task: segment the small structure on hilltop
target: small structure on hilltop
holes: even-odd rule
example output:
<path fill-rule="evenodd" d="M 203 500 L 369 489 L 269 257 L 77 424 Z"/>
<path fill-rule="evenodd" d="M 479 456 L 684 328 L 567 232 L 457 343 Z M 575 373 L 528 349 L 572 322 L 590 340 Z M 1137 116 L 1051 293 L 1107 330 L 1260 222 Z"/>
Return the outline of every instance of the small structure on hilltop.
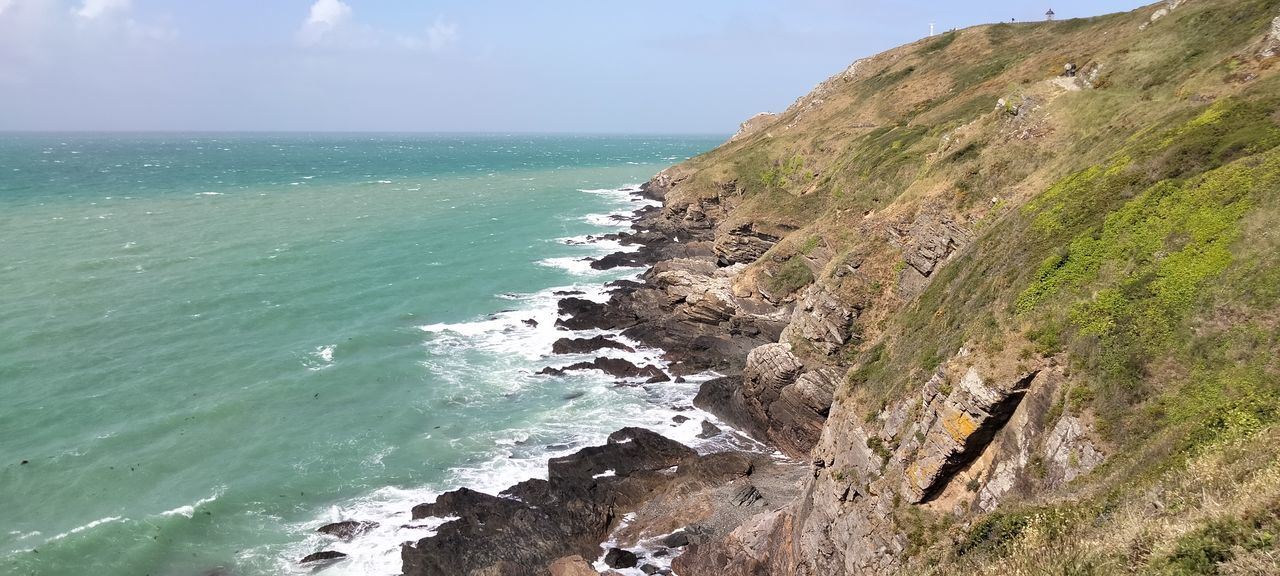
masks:
<path fill-rule="evenodd" d="M 1045 14 L 1047 22 L 1048 21 L 1054 21 L 1056 16 L 1055 12 L 1051 9 L 1049 9 Z"/>

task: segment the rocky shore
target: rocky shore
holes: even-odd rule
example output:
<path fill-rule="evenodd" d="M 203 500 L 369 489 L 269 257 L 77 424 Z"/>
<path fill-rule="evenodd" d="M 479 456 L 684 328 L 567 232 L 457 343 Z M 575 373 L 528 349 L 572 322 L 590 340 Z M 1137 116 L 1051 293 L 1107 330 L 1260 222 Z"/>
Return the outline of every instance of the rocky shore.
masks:
<path fill-rule="evenodd" d="M 548 480 L 527 480 L 495 496 L 461 488 L 413 508 L 413 519 L 448 519 L 433 536 L 404 544 L 401 551 L 404 576 L 481 574 L 573 576 L 598 573 L 597 566 L 637 574 L 670 574 L 672 560 L 691 547 L 722 539 L 750 517 L 795 500 L 810 474 L 810 465 L 763 452 L 734 451 L 703 454 L 648 429 L 626 428 L 611 435 L 605 445 L 590 447 L 548 462 Z M 806 372 L 791 358 L 751 351 L 776 342 L 791 321 L 790 308 L 734 291 L 733 281 L 746 262 L 769 248 L 760 237 L 729 244 L 717 244 L 709 221 L 690 220 L 663 208 L 637 210 L 630 231 L 604 237 L 635 249 L 594 260 L 593 268 L 648 267 L 638 281 L 613 282 L 608 302 L 598 303 L 567 292 L 559 302 L 557 326 L 565 330 L 598 330 L 604 333 L 588 338 L 563 337 L 552 346 L 554 354 L 590 354 L 606 350 L 630 350 L 629 346 L 608 336 L 613 333 L 664 351 L 668 370 L 607 357 L 540 372 L 556 376 L 572 370 L 599 370 L 618 378 L 641 379 L 647 386 L 706 372 L 733 374 L 704 383 L 696 403 L 754 437 L 791 455 L 802 455 L 815 443 L 831 399 L 834 378 L 824 372 Z M 661 201 L 670 183 L 661 175 L 640 189 L 647 198 Z M 713 424 L 703 421 L 703 439 L 723 432 Z M 751 381 L 747 397 L 734 384 Z M 345 533 L 357 526 L 332 528 Z"/>

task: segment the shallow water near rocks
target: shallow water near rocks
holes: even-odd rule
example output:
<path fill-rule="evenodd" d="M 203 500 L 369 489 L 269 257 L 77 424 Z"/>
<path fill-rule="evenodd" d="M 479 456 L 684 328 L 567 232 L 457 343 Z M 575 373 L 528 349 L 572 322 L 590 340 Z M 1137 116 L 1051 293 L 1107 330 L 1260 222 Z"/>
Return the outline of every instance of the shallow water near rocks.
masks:
<path fill-rule="evenodd" d="M 398 543 L 431 534 L 433 522 L 408 522 L 409 507 L 459 485 L 495 492 L 525 478 L 545 475 L 545 458 L 600 441 L 619 426 L 646 425 L 690 441 L 700 430 L 698 418 L 673 427 L 674 406 L 686 406 L 698 383 L 616 387 L 613 379 L 592 371 L 552 379 L 532 372 L 604 355 L 655 363 L 654 349 L 550 358 L 551 343 L 568 332 L 554 330 L 556 290 L 576 289 L 603 300 L 600 284 L 638 270 L 593 271 L 583 259 L 619 249 L 615 244 L 576 242 L 626 225 L 609 214 L 627 214 L 642 204 L 622 189 L 720 142 L 720 137 L 598 137 L 165 135 L 2 135 L 0 139 L 0 392 L 0 570 L 7 574 L 197 575 L 221 568 L 235 576 L 312 572 L 296 559 L 326 548 L 350 554 L 322 574 L 398 574 Z M 347 543 L 314 532 L 321 524 L 348 519 L 378 521 L 379 527 Z"/>

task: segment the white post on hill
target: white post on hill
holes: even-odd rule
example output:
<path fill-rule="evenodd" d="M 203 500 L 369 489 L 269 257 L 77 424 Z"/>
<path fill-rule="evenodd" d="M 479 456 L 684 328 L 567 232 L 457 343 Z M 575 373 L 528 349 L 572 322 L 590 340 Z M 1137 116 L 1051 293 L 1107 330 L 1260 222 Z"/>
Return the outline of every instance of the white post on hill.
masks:
<path fill-rule="evenodd" d="M 929 36 L 932 37 L 935 35 L 935 23 L 930 22 L 929 27 Z"/>

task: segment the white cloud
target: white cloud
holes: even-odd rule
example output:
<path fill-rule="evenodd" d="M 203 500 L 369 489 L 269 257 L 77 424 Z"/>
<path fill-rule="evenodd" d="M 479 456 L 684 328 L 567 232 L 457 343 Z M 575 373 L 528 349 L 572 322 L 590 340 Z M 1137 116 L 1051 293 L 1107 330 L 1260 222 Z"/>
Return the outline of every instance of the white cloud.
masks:
<path fill-rule="evenodd" d="M 458 41 L 460 34 L 458 25 L 453 22 L 446 22 L 438 17 L 431 27 L 427 30 L 427 47 L 433 52 L 439 52 L 452 46 Z"/>
<path fill-rule="evenodd" d="M 339 27 L 350 19 L 352 11 L 349 5 L 339 0 L 317 0 L 311 5 L 309 15 L 298 34 L 299 41 L 305 44 L 314 44 L 320 41 L 326 35 Z"/>
<path fill-rule="evenodd" d="M 129 8 L 131 0 L 83 0 L 79 8 L 72 10 L 73 14 L 84 21 L 89 21 L 97 19 L 112 12 L 123 11 Z"/>
<path fill-rule="evenodd" d="M 127 19 L 125 22 L 125 27 L 130 37 L 137 40 L 163 42 L 177 39 L 178 33 L 175 29 L 162 25 L 151 24 L 137 21 L 133 19 Z"/>

